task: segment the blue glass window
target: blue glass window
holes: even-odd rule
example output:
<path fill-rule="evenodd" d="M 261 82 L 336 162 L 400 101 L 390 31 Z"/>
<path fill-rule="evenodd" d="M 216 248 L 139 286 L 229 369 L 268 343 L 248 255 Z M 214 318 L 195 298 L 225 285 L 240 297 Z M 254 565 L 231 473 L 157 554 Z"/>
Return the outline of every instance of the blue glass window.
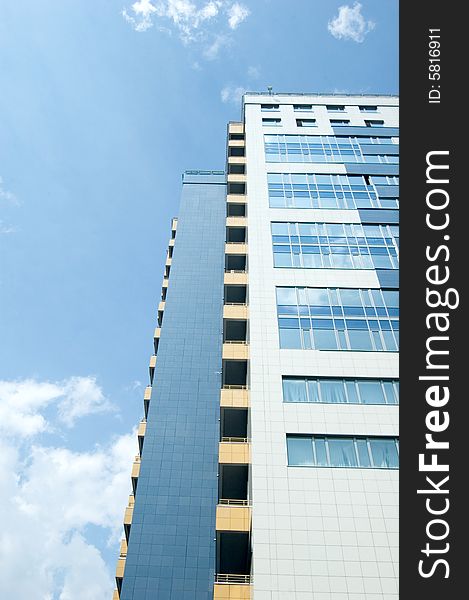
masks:
<path fill-rule="evenodd" d="M 274 208 L 319 208 L 336 209 L 377 208 L 398 208 L 399 204 L 397 197 L 388 197 L 382 196 L 387 186 L 398 185 L 398 177 L 373 176 L 369 178 L 359 175 L 268 173 L 267 177 L 270 206 Z M 378 195 L 377 184 L 380 188 L 382 195 Z"/>
<path fill-rule="evenodd" d="M 368 137 L 346 136 L 281 135 L 272 134 L 264 136 L 266 162 L 296 162 L 319 163 L 333 163 L 354 162 L 359 163 L 370 162 L 381 163 L 398 162 L 394 152 L 388 156 L 384 151 L 382 155 L 369 154 L 365 146 L 370 143 Z M 395 138 L 387 137 L 376 137 L 373 143 L 380 144 L 394 144 Z M 346 121 L 342 121 L 341 125 L 346 125 Z"/>
<path fill-rule="evenodd" d="M 397 351 L 399 342 L 398 291 L 392 290 L 370 289 L 277 287 L 277 306 L 280 342 L 280 348 L 296 348 L 322 350 L 387 351 Z"/>
<path fill-rule="evenodd" d="M 397 379 L 372 379 L 350 378 L 312 378 L 284 377 L 282 381 L 283 389 L 283 401 L 287 403 L 322 403 L 345 404 L 378 404 L 395 405 L 399 403 L 399 385 Z"/>
<path fill-rule="evenodd" d="M 359 468 L 399 469 L 399 443 L 397 437 L 374 437 L 322 435 L 305 436 L 301 435 L 287 435 L 288 466 Z"/>
<path fill-rule="evenodd" d="M 278 223 L 272 223 L 272 233 L 274 260 L 274 267 L 317 268 L 360 269 L 398 269 L 398 256 L 399 230 L 397 226 L 387 225 L 338 224 L 318 223 Z"/>

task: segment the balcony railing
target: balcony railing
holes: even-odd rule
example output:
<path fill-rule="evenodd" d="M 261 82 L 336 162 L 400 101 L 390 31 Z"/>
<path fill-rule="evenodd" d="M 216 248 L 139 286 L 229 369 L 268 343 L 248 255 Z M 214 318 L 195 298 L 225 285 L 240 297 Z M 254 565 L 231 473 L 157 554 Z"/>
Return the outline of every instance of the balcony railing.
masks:
<path fill-rule="evenodd" d="M 217 573 L 215 576 L 215 583 L 239 584 L 248 584 L 252 583 L 252 575 L 232 574 L 223 574 Z"/>
<path fill-rule="evenodd" d="M 249 438 L 241 437 L 228 437 L 224 436 L 221 438 L 221 442 L 236 443 L 247 443 L 250 441 Z"/>
<path fill-rule="evenodd" d="M 219 499 L 218 503 L 219 505 L 240 506 L 244 506 L 249 507 L 250 505 L 250 501 L 246 499 L 245 500 L 241 499 Z"/>

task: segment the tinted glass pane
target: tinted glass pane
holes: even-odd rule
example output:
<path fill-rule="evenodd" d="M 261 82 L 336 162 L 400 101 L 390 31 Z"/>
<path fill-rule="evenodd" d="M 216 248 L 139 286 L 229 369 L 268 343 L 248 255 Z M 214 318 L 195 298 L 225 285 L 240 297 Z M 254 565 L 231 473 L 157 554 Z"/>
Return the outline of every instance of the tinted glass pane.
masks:
<path fill-rule="evenodd" d="M 385 399 L 382 388 L 380 382 L 370 381 L 358 381 L 358 385 L 360 392 L 361 402 L 365 404 L 385 404 Z"/>
<path fill-rule="evenodd" d="M 371 465 L 367 444 L 367 441 L 364 439 L 357 439 L 356 442 L 359 459 L 359 463 L 361 467 L 370 467 Z"/>
<path fill-rule="evenodd" d="M 305 380 L 295 379 L 283 379 L 283 396 L 285 402 L 307 402 L 306 388 L 306 384 Z"/>
<path fill-rule="evenodd" d="M 320 402 L 319 395 L 318 380 L 309 380 L 308 383 L 308 390 L 309 402 Z"/>
<path fill-rule="evenodd" d="M 382 439 L 370 439 L 369 441 L 374 467 L 389 468 L 398 468 L 399 464 L 397 448 L 394 440 Z"/>
<path fill-rule="evenodd" d="M 292 466 L 310 466 L 314 465 L 313 456 L 312 438 L 293 437 L 287 437 L 288 464 Z"/>
<path fill-rule="evenodd" d="M 358 466 L 357 458 L 353 439 L 337 439 L 329 438 L 328 442 L 330 461 L 331 466 L 354 467 Z"/>
<path fill-rule="evenodd" d="M 280 347 L 283 348 L 297 349 L 301 348 L 301 340 L 300 333 L 299 329 L 280 329 Z"/>
<path fill-rule="evenodd" d="M 314 438 L 314 443 L 316 459 L 316 464 L 319 466 L 326 466 L 328 465 L 326 452 L 325 439 L 320 437 Z"/>
<path fill-rule="evenodd" d="M 342 381 L 323 379 L 320 384 L 322 401 L 328 403 L 345 403 L 346 401 L 344 385 Z"/>

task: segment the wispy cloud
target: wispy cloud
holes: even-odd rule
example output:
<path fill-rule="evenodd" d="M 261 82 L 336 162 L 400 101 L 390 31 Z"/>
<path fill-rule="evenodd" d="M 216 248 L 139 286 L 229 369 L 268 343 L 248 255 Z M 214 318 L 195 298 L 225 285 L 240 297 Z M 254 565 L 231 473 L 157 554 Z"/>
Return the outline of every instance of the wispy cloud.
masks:
<path fill-rule="evenodd" d="M 16 196 L 10 191 L 6 189 L 5 190 L 3 178 L 0 175 L 0 201 L 4 201 L 4 202 L 16 205 L 20 204 Z"/>
<path fill-rule="evenodd" d="M 210 60 L 217 56 L 219 49 L 229 44 L 227 33 L 223 33 L 223 27 L 228 31 L 237 29 L 242 22 L 249 16 L 250 10 L 243 4 L 226 0 L 210 0 L 196 3 L 191 0 L 138 0 L 129 7 L 122 10 L 122 17 L 138 32 L 144 32 L 155 26 L 161 31 L 165 31 L 171 34 L 174 30 L 180 38 L 184 44 L 198 42 L 205 45 L 204 56 Z"/>
<path fill-rule="evenodd" d="M 254 66 L 250 66 L 248 67 L 247 76 L 251 79 L 258 79 L 260 76 L 260 71 L 259 67 Z"/>
<path fill-rule="evenodd" d="M 364 41 L 367 34 L 375 28 L 376 23 L 370 20 L 367 21 L 361 13 L 362 4 L 356 1 L 353 6 L 345 5 L 339 7 L 338 15 L 328 22 L 328 30 L 336 39 L 351 40 L 360 43 Z"/>
<path fill-rule="evenodd" d="M 114 544 L 120 536 L 123 511 L 129 491 L 129 471 L 132 457 L 137 452 L 135 432 L 117 437 L 105 445 L 78 452 L 62 446 L 41 444 L 39 435 L 52 426 L 60 428 L 60 423 L 72 424 L 81 416 L 91 413 L 108 402 L 93 378 L 72 377 L 59 384 L 37 380 L 0 381 L 0 511 L 8 516 L 0 533 L 0 576 L 4 598 L 60 598 L 64 600 L 75 598 L 86 571 L 87 583 L 80 596 L 86 600 L 110 597 L 114 586 L 112 572 L 108 569 L 100 550 L 90 537 L 89 525 L 101 528 L 103 537 Z M 52 424 L 49 413 L 51 406 L 57 407 L 58 419 Z M 24 564 L 28 564 L 28 577 L 24 576 Z"/>
<path fill-rule="evenodd" d="M 228 10 L 228 19 L 229 27 L 234 30 L 250 15 L 249 9 L 245 6 L 241 4 L 236 2 Z"/>
<path fill-rule="evenodd" d="M 246 91 L 244 87 L 240 86 L 226 85 L 220 92 L 222 102 L 227 103 L 231 103 L 239 106 L 241 102 L 242 97 L 245 92 Z"/>

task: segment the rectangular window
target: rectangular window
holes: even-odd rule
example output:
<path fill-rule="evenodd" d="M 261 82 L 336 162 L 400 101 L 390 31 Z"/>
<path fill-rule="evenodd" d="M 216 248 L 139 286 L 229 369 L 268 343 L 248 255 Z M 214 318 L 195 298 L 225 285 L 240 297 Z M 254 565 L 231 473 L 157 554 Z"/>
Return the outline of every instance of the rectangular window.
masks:
<path fill-rule="evenodd" d="M 329 269 L 398 269 L 399 243 L 399 228 L 395 225 L 385 225 L 349 224 L 273 222 L 271 226 L 274 261 L 274 267 Z"/>
<path fill-rule="evenodd" d="M 283 402 L 288 403 L 312 403 L 345 404 L 393 405 L 399 404 L 399 384 L 397 379 L 324 378 L 283 377 L 282 381 L 283 393 Z"/>
<path fill-rule="evenodd" d="M 360 136 L 310 135 L 270 134 L 264 135 L 266 162 L 338 163 L 391 162 L 397 160 L 395 149 L 387 155 L 386 145 L 393 145 L 395 138 L 380 135 L 377 127 L 374 136 Z M 379 157 L 370 156 L 368 145 L 372 144 L 383 144 L 383 150 Z M 336 120 L 335 125 L 348 125 L 348 120 Z"/>
<path fill-rule="evenodd" d="M 296 119 L 297 128 L 298 127 L 316 127 L 317 125 L 316 120 L 314 119 Z"/>
<path fill-rule="evenodd" d="M 375 289 L 277 287 L 277 307 L 280 343 L 280 348 L 290 348 L 322 350 L 359 351 L 398 351 L 399 337 L 399 294 L 397 290 Z M 277 228 L 274 235 L 283 235 L 282 230 Z M 287 226 L 287 223 L 275 225 Z"/>
<path fill-rule="evenodd" d="M 245 139 L 244 133 L 230 133 L 229 135 L 229 139 L 232 140 L 234 140 L 241 141 Z"/>
<path fill-rule="evenodd" d="M 375 208 L 398 208 L 399 204 L 397 197 L 379 197 L 375 185 L 379 185 L 384 190 L 383 186 L 398 185 L 398 177 L 373 177 L 358 175 L 345 175 L 301 173 L 268 173 L 267 178 L 268 183 L 269 203 L 271 208 L 317 208 L 340 209 Z"/>
<path fill-rule="evenodd" d="M 327 105 L 326 108 L 328 112 L 344 112 L 345 110 L 345 106 L 343 105 Z"/>
<path fill-rule="evenodd" d="M 330 123 L 333 127 L 336 126 L 346 126 L 350 125 L 350 120 L 342 119 L 330 119 Z"/>
<path fill-rule="evenodd" d="M 327 435 L 297 435 L 287 434 L 287 446 L 288 466 L 303 467 L 323 467 L 393 469 L 399 469 L 399 441 L 397 437 L 351 436 Z"/>
<path fill-rule="evenodd" d="M 280 108 L 279 104 L 261 104 L 261 111 L 263 112 L 267 112 L 278 111 L 281 109 Z"/>
<path fill-rule="evenodd" d="M 362 112 L 376 112 L 378 111 L 378 107 L 377 106 L 367 105 L 362 105 L 364 106 L 359 106 L 359 110 Z"/>
<path fill-rule="evenodd" d="M 270 126 L 279 127 L 281 124 L 281 119 L 279 118 L 262 118 L 262 125 L 265 126 Z"/>
<path fill-rule="evenodd" d="M 384 125 L 384 121 L 382 120 L 365 120 L 365 125 L 368 127 L 383 127 Z"/>
<path fill-rule="evenodd" d="M 311 111 L 313 110 L 313 106 L 310 104 L 296 104 L 298 105 L 293 105 L 294 111 Z"/>
<path fill-rule="evenodd" d="M 244 157 L 245 155 L 245 148 L 243 147 L 230 147 L 232 146 L 228 147 L 228 156 L 240 157 Z"/>

